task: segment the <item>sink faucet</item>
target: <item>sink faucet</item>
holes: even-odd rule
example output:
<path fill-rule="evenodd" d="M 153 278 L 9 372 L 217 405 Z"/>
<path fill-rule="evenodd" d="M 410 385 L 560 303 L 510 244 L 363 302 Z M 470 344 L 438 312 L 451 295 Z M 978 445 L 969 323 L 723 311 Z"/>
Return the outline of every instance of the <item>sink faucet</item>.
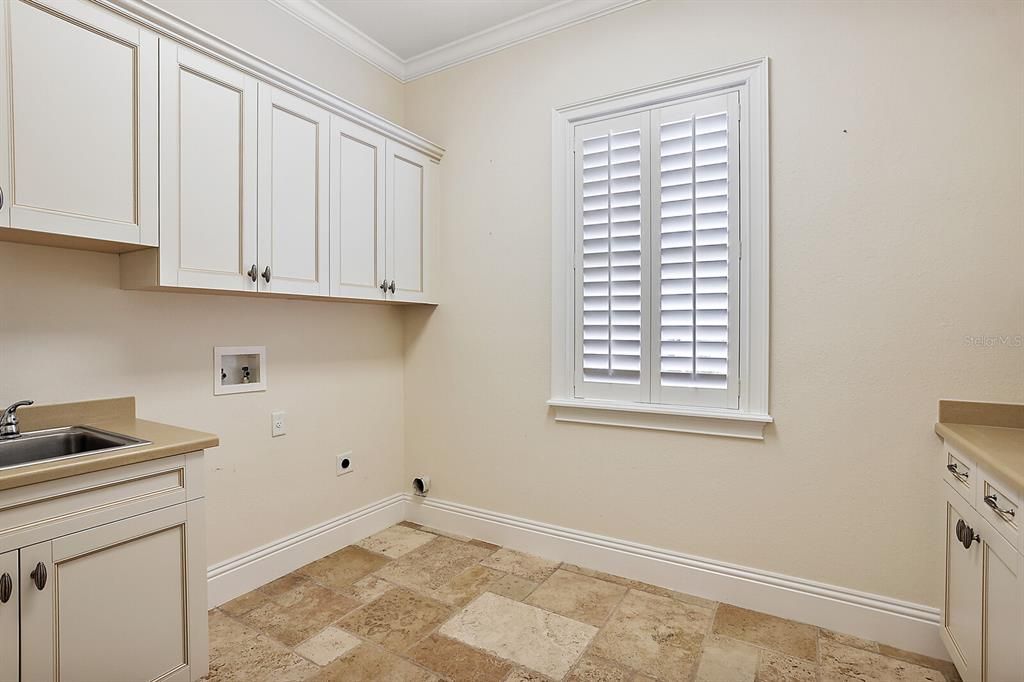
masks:
<path fill-rule="evenodd" d="M 23 400 L 17 402 L 5 409 L 0 417 L 0 440 L 12 439 L 20 436 L 18 425 L 18 420 L 16 414 L 17 409 L 24 406 L 32 405 L 34 401 L 30 400 Z"/>

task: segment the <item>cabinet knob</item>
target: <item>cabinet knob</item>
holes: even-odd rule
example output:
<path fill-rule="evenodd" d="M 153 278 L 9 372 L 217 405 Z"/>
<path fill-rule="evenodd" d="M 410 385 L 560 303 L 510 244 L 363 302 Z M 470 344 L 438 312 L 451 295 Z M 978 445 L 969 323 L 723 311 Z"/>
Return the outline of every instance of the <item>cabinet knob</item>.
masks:
<path fill-rule="evenodd" d="M 384 279 L 379 286 L 379 287 L 382 291 L 386 293 L 388 283 L 386 279 Z"/>
<path fill-rule="evenodd" d="M 270 283 L 271 279 L 271 268 L 269 265 L 263 270 L 262 276 L 267 283 Z"/>
<path fill-rule="evenodd" d="M 257 282 L 258 274 L 258 269 L 256 264 L 253 264 L 247 273 L 253 283 Z"/>
<path fill-rule="evenodd" d="M 981 538 L 969 525 L 965 523 L 963 519 L 957 521 L 956 530 L 956 534 L 957 538 L 966 549 L 970 549 L 973 542 L 980 542 Z"/>
<path fill-rule="evenodd" d="M 396 290 L 396 285 L 395 280 L 392 280 L 388 288 L 391 293 L 394 294 Z"/>
<path fill-rule="evenodd" d="M 47 571 L 45 565 L 41 562 L 39 562 L 30 574 L 32 580 L 39 591 L 43 590 L 47 581 Z"/>
<path fill-rule="evenodd" d="M 9 573 L 4 573 L 0 578 L 0 603 L 6 603 L 10 600 L 13 590 L 13 582 Z"/>
<path fill-rule="evenodd" d="M 0 208 L 1 210 L 4 204 L 4 196 L 2 187 L 0 187 Z"/>

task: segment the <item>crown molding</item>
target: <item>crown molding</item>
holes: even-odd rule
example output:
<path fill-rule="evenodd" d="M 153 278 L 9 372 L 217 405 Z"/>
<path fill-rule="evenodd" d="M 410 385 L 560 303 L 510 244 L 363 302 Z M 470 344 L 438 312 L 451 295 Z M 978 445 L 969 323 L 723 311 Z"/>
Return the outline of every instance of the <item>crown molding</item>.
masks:
<path fill-rule="evenodd" d="M 315 0 L 266 0 L 271 4 L 277 7 L 400 81 L 405 82 L 406 62 L 391 51 L 348 22 L 339 17 Z"/>
<path fill-rule="evenodd" d="M 267 0 L 271 3 L 318 32 L 404 83 L 501 50 L 506 48 L 646 1 L 642 0 L 564 0 L 404 60 L 348 22 L 337 16 L 316 0 Z"/>

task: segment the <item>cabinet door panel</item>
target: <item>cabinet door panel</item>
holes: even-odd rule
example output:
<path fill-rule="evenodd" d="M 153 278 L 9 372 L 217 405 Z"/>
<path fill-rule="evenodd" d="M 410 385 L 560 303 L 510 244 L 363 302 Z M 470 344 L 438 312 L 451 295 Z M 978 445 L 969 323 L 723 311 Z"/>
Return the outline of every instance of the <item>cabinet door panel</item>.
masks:
<path fill-rule="evenodd" d="M 259 280 L 260 290 L 286 293 L 327 295 L 329 291 L 329 221 L 329 114 L 324 110 L 265 84 L 260 85 L 260 207 L 259 232 L 260 270 L 271 267 L 269 283 L 265 278 Z"/>
<path fill-rule="evenodd" d="M 994 528 L 986 523 L 981 530 L 984 571 L 983 622 L 981 626 L 983 641 L 983 679 L 989 682 L 1019 682 L 1024 679 L 1024 650 L 1021 639 L 1024 628 L 1024 598 L 1021 579 L 1021 557 L 1007 541 L 997 534 Z"/>
<path fill-rule="evenodd" d="M 948 491 L 946 501 L 946 532 L 945 543 L 946 565 L 946 585 L 942 621 L 943 636 L 958 668 L 970 679 L 980 679 L 981 667 L 982 569 L 983 551 L 976 541 L 966 550 L 957 536 L 957 524 L 961 520 L 977 530 L 980 519 L 976 519 L 974 511 L 952 491 Z"/>
<path fill-rule="evenodd" d="M 11 581 L 12 591 L 7 602 L 0 602 L 0 680 L 7 681 L 16 681 L 19 677 L 19 621 L 20 585 L 19 572 L 18 551 L 14 550 L 0 555 L 0 580 L 4 580 L 4 576 Z"/>
<path fill-rule="evenodd" d="M 42 592 L 30 581 L 23 580 L 23 603 L 31 607 L 22 611 L 24 676 L 31 680 L 94 681 L 187 680 L 190 676 L 188 614 L 190 585 L 186 562 L 186 505 L 180 504 L 70 535 L 22 551 L 22 576 L 41 561 L 48 569 L 48 581 Z"/>
<path fill-rule="evenodd" d="M 330 241 L 331 295 L 378 299 L 385 297 L 380 285 L 385 276 L 384 201 L 384 137 L 337 116 L 331 116 L 331 168 L 330 193 L 331 234 Z"/>
<path fill-rule="evenodd" d="M 161 41 L 161 137 L 162 237 L 160 255 L 161 285 L 249 291 L 257 290 L 248 272 L 257 262 L 256 199 L 256 168 L 257 82 L 252 78 L 168 40 Z"/>
<path fill-rule="evenodd" d="M 395 282 L 394 300 L 427 301 L 431 295 L 429 282 L 434 223 L 434 186 L 437 166 L 422 154 L 389 140 L 387 144 L 387 278 Z"/>
<path fill-rule="evenodd" d="M 10 161 L 5 185 L 8 225 L 28 230 L 138 244 L 157 245 L 157 153 L 157 36 L 91 3 L 74 0 L 51 4 L 15 0 L 5 3 L 4 43 L 0 58 L 10 98 L 0 122 Z"/>

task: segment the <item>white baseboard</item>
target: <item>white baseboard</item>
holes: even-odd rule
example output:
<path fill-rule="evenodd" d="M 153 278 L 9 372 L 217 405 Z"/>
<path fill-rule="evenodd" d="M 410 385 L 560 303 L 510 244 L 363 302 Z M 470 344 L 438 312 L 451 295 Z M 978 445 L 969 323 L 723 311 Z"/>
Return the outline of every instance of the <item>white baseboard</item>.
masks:
<path fill-rule="evenodd" d="M 219 563 L 208 568 L 208 607 L 212 608 L 287 574 L 298 568 L 404 520 L 407 505 L 405 494 L 395 494 L 384 499 L 268 544 L 247 553 Z"/>
<path fill-rule="evenodd" d="M 555 560 L 572 563 L 686 593 L 823 627 L 945 660 L 949 658 L 940 640 L 939 632 L 940 614 L 935 608 L 794 577 L 726 563 L 570 529 L 441 500 L 407 495 L 405 519 L 441 530 L 482 540 Z"/>

